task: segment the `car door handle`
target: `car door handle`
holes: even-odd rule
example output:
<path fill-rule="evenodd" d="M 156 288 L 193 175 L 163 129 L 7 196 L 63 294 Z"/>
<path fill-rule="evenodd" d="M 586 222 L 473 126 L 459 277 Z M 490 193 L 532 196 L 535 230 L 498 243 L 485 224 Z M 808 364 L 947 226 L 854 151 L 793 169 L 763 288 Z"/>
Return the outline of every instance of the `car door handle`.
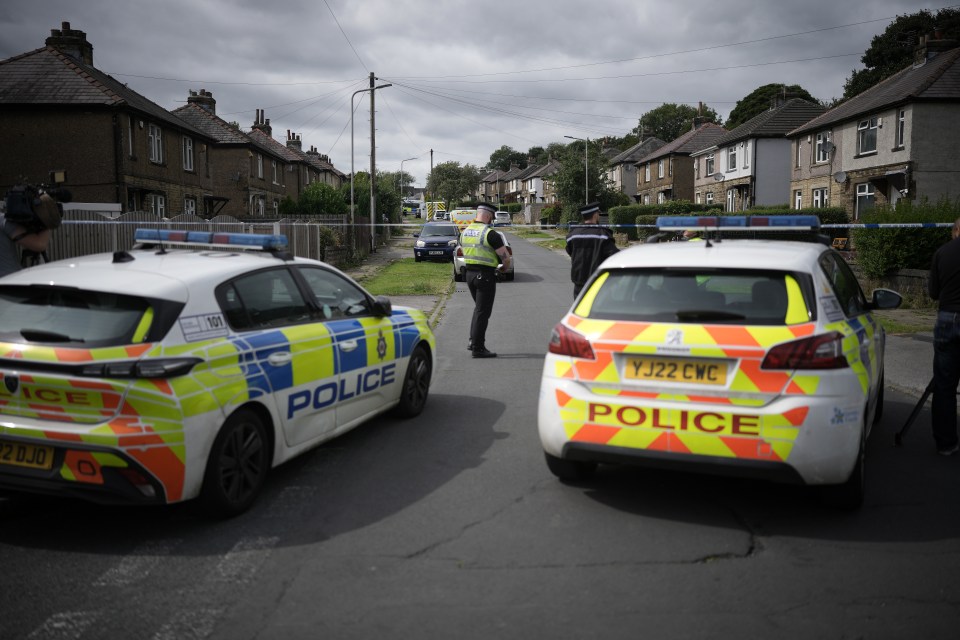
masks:
<path fill-rule="evenodd" d="M 349 352 L 355 350 L 358 346 L 358 342 L 355 340 L 348 340 L 343 342 L 339 343 L 340 349 L 343 351 Z"/>
<path fill-rule="evenodd" d="M 292 361 L 292 354 L 289 352 L 276 352 L 268 355 L 267 361 L 270 365 L 278 367 L 279 366 L 284 366 L 288 364 Z"/>

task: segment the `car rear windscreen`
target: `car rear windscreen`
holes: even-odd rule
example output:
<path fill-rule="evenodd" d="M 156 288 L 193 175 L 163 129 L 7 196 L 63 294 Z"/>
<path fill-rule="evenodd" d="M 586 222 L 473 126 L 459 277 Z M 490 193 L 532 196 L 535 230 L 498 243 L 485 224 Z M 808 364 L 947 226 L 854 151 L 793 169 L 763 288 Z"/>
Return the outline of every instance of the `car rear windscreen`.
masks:
<path fill-rule="evenodd" d="M 141 342 L 158 335 L 155 323 L 159 316 L 170 316 L 170 313 L 158 313 L 157 302 L 142 297 L 61 287 L 0 285 L 0 341 L 57 344 L 65 346 L 101 347 Z M 178 303 L 167 303 L 179 307 Z"/>
<path fill-rule="evenodd" d="M 810 290 L 809 278 L 803 275 L 771 270 L 722 270 L 653 269 L 612 271 L 603 275 L 596 285 L 598 289 L 589 309 L 588 318 L 613 320 L 766 325 L 780 325 L 812 319 L 813 314 L 807 310 L 815 307 L 807 302 L 803 289 Z"/>

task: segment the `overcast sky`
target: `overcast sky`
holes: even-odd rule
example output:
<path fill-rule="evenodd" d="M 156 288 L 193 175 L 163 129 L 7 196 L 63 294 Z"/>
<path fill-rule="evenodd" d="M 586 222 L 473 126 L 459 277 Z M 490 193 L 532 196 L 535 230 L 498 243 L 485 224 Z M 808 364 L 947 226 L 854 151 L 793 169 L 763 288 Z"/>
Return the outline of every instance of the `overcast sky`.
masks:
<path fill-rule="evenodd" d="M 485 167 L 492 152 L 504 144 L 521 151 L 574 137 L 623 136 L 632 129 L 642 114 L 666 102 L 709 105 L 725 119 L 738 100 L 768 83 L 798 84 L 820 100 L 837 97 L 872 39 L 898 15 L 942 8 L 913 0 L 776 0 L 681 0 L 654 2 L 647 0 L 489 0 L 273 0 L 4 0 L 0 6 L 0 60 L 42 47 L 47 36 L 64 21 L 85 32 L 94 49 L 94 65 L 168 110 L 185 104 L 189 90 L 207 89 L 217 101 L 217 114 L 249 131 L 258 108 L 264 109 L 276 139 L 285 141 L 288 129 L 301 135 L 305 149 L 314 146 L 344 172 L 351 170 L 350 102 L 353 92 L 369 86 L 369 73 L 394 86 L 376 91 L 377 167 L 384 171 L 406 170 L 421 187 L 431 165 L 451 161 Z M 355 97 L 353 166 L 358 170 L 369 169 L 370 139 L 368 91 Z"/>

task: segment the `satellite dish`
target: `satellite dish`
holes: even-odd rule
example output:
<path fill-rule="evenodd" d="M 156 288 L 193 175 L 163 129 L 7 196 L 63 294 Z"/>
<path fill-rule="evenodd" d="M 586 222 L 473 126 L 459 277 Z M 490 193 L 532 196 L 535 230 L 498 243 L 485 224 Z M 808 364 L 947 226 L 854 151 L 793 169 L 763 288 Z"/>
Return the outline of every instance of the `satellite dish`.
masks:
<path fill-rule="evenodd" d="M 713 175 L 714 180 L 718 182 L 724 180 L 724 174 L 720 172 L 718 172 L 714 174 Z"/>
<path fill-rule="evenodd" d="M 838 183 L 842 183 L 846 182 L 847 178 L 847 174 L 843 171 L 839 171 L 833 174 L 833 179 Z"/>
<path fill-rule="evenodd" d="M 834 144 L 829 141 L 827 141 L 822 144 L 822 150 L 826 153 L 831 153 L 835 148 Z"/>

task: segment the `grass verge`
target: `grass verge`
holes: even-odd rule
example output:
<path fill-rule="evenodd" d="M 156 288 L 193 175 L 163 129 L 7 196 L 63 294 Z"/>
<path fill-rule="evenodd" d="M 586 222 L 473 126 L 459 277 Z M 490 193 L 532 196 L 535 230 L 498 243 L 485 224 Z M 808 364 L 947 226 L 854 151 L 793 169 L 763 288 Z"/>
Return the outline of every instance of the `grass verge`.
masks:
<path fill-rule="evenodd" d="M 453 285 L 451 263 L 416 262 L 413 258 L 404 258 L 385 266 L 376 274 L 364 279 L 362 284 L 371 294 L 388 296 L 411 295 L 442 295 L 448 292 Z"/>

